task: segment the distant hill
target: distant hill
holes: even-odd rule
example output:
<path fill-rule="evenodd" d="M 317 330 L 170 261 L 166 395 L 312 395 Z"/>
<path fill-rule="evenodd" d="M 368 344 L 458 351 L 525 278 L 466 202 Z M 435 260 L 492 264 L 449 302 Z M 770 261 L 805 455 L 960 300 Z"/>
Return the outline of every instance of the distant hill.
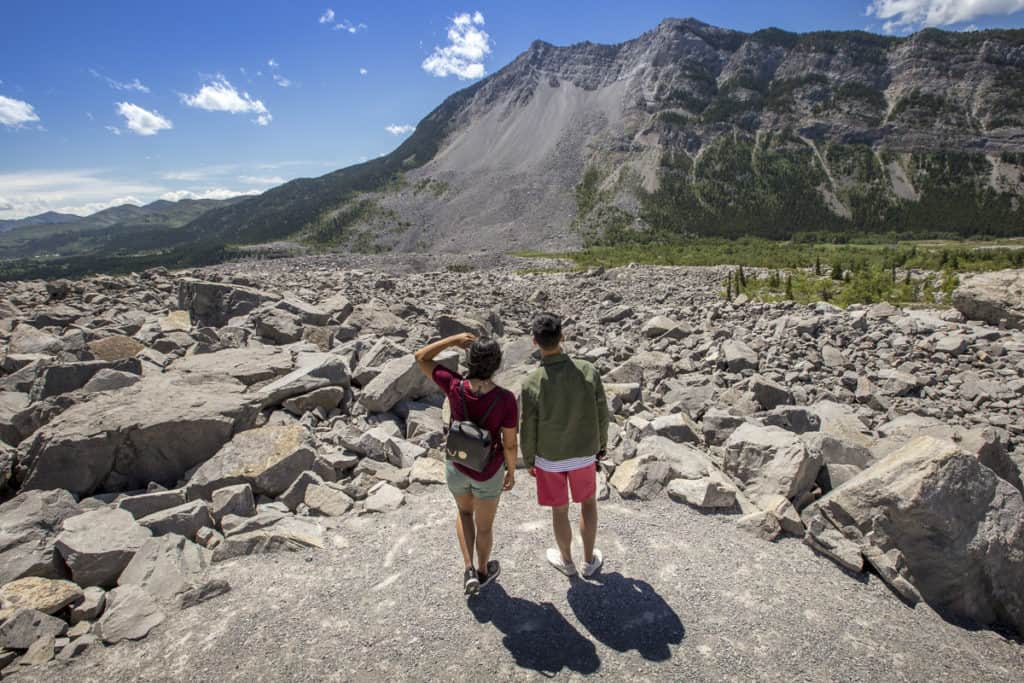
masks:
<path fill-rule="evenodd" d="M 185 199 L 175 202 L 160 200 L 141 206 L 127 204 L 109 208 L 84 217 L 50 213 L 24 219 L 19 224 L 0 233 L 0 260 L 31 258 L 44 259 L 138 253 L 171 248 L 192 241 L 192 237 L 178 229 L 208 210 L 237 202 L 239 197 L 227 200 L 199 200 Z M 45 216 L 61 216 L 61 220 L 39 220 Z"/>
<path fill-rule="evenodd" d="M 44 213 L 20 219 L 4 220 L 0 220 L 0 233 L 15 229 L 37 225 L 69 223 L 81 220 L 82 217 L 77 215 L 49 211 Z"/>

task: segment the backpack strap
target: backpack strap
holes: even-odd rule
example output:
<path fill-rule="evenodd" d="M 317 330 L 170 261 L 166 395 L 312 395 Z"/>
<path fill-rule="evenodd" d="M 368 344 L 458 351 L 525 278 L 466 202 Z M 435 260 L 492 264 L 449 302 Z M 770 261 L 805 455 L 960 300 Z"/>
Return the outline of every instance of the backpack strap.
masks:
<path fill-rule="evenodd" d="M 496 387 L 497 391 L 494 399 L 480 420 L 481 423 L 485 423 L 488 418 L 502 397 L 501 391 L 503 391 L 500 387 Z"/>

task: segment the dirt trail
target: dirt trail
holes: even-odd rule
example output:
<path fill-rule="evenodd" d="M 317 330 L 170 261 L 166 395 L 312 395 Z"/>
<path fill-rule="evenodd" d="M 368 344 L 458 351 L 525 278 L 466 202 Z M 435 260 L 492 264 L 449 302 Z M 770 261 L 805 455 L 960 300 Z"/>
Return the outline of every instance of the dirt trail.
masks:
<path fill-rule="evenodd" d="M 504 563 L 501 580 L 469 603 L 460 593 L 460 564 L 452 527 L 452 507 L 443 486 L 409 497 L 403 509 L 384 516 L 336 519 L 328 550 L 242 558 L 218 567 L 234 588 L 229 594 L 173 616 L 142 641 L 91 652 L 67 667 L 52 663 L 11 680 L 229 680 L 532 680 L 545 675 L 568 681 L 587 673 L 610 680 L 845 680 L 1019 680 L 1024 664 L 1024 647 L 990 630 L 971 630 L 945 621 L 927 607 L 907 608 L 875 576 L 863 582 L 847 575 L 794 539 L 771 544 L 747 536 L 727 517 L 705 516 L 662 497 L 650 503 L 603 502 L 600 541 L 608 560 L 597 582 L 571 581 L 548 568 L 542 557 L 550 535 L 547 515 L 533 503 L 530 479 L 523 473 L 516 490 L 502 501 L 496 528 L 496 556 Z"/>

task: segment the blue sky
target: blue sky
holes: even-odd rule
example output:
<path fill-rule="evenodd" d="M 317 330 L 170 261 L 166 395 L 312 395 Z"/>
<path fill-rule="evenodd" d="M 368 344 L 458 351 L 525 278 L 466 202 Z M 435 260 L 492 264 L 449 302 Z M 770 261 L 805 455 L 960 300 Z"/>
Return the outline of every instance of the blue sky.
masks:
<path fill-rule="evenodd" d="M 453 92 L 504 66 L 537 38 L 561 45 L 582 41 L 621 42 L 655 26 L 662 18 L 691 16 L 716 25 L 748 31 L 774 25 L 791 31 L 861 29 L 902 34 L 930 24 L 952 29 L 1024 26 L 1024 0 L 971 0 L 675 1 L 632 1 L 498 0 L 487 2 L 341 2 L 334 0 L 115 2 L 5 2 L 0 44 L 0 220 L 57 209 L 84 214 L 117 203 L 195 196 L 219 196 L 260 191 L 291 178 L 317 175 L 391 151 L 408 133 L 410 127 Z"/>

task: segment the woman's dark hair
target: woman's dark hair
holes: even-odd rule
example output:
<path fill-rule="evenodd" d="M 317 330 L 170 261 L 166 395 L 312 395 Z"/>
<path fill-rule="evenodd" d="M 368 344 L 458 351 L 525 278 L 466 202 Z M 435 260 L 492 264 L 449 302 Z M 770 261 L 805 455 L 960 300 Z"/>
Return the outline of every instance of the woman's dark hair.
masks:
<path fill-rule="evenodd" d="M 467 358 L 468 373 L 466 378 L 470 379 L 489 380 L 500 367 L 502 360 L 502 352 L 499 344 L 496 340 L 489 338 L 477 338 L 469 348 Z"/>
<path fill-rule="evenodd" d="M 534 318 L 532 325 L 532 331 L 533 337 L 540 347 L 546 350 L 551 350 L 558 346 L 562 338 L 562 319 L 556 315 L 549 313 L 542 313 Z"/>

